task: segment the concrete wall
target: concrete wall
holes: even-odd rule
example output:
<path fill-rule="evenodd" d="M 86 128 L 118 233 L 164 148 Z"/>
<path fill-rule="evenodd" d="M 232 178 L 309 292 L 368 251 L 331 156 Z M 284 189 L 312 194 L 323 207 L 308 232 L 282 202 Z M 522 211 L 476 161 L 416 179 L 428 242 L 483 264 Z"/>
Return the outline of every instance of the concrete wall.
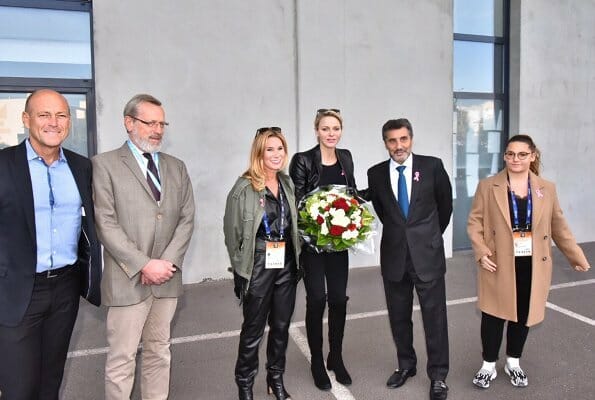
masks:
<path fill-rule="evenodd" d="M 370 166 L 388 158 L 381 136 L 381 127 L 389 118 L 408 117 L 414 126 L 414 152 L 439 156 L 444 160 L 446 169 L 451 172 L 452 158 L 452 3 L 445 0 L 378 0 L 370 2 L 335 0 L 330 1 L 300 0 L 298 4 L 298 52 L 299 124 L 298 147 L 300 151 L 316 145 L 313 122 L 317 108 L 340 108 L 344 119 L 344 130 L 340 146 L 350 149 L 354 157 L 356 181 L 361 189 L 367 187 L 366 171 Z M 379 254 L 368 256 L 359 254 L 350 258 L 352 266 L 379 265 Z M 449 257 L 451 253 L 451 234 L 450 229 L 445 236 Z"/>
<path fill-rule="evenodd" d="M 542 152 L 543 175 L 557 184 L 558 196 L 566 217 L 579 242 L 595 240 L 595 214 L 591 211 L 595 190 L 593 159 L 595 148 L 595 112 L 593 106 L 595 99 L 595 26 L 592 19 L 595 15 L 595 0 L 513 0 L 513 11 L 517 9 L 518 15 L 512 18 L 511 61 L 512 104 L 511 111 L 511 134 L 519 132 L 531 135 Z"/>
<path fill-rule="evenodd" d="M 360 187 L 367 187 L 366 171 L 369 166 L 387 158 L 381 139 L 380 127 L 388 118 L 409 117 L 415 128 L 414 152 L 442 157 L 449 172 L 452 164 L 452 2 L 448 0 L 381 0 L 365 3 L 354 0 L 340 1 L 229 0 L 222 2 L 190 0 L 171 2 L 136 0 L 103 0 L 93 2 L 96 87 L 97 91 L 98 149 L 100 153 L 120 146 L 126 138 L 122 122 L 122 107 L 131 96 L 139 92 L 152 93 L 163 101 L 170 127 L 164 150 L 183 159 L 189 168 L 197 203 L 197 226 L 184 269 L 185 283 L 231 276 L 225 271 L 229 264 L 223 243 L 222 224 L 225 196 L 236 178 L 246 168 L 250 142 L 257 126 L 282 126 L 289 140 L 290 154 L 315 145 L 312 123 L 317 107 L 336 107 L 341 109 L 345 119 L 344 137 L 340 146 L 353 150 L 356 166 L 356 177 Z M 377 264 L 377 256 L 352 257 L 352 266 Z M 450 232 L 447 232 L 447 248 L 451 247 Z"/>

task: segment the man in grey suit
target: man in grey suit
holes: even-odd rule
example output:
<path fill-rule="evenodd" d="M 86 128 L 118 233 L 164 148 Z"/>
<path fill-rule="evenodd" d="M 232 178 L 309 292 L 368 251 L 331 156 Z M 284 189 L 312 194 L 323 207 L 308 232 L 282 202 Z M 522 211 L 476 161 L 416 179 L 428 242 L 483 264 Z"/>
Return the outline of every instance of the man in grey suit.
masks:
<path fill-rule="evenodd" d="M 143 399 L 167 399 L 169 391 L 170 359 L 170 328 L 177 304 L 177 299 L 182 293 L 182 276 L 181 269 L 193 230 L 195 210 L 191 183 L 185 165 L 181 160 L 159 151 L 167 124 L 161 102 L 151 95 L 140 94 L 133 97 L 124 107 L 124 123 L 129 139 L 118 149 L 95 156 L 92 160 L 94 169 L 93 184 L 96 205 L 95 212 L 98 235 L 104 246 L 104 273 L 101 286 L 103 304 L 108 306 L 107 329 L 108 352 L 105 371 L 106 400 L 130 398 L 134 380 L 136 350 L 141 340 L 143 345 L 142 356 L 141 391 Z"/>

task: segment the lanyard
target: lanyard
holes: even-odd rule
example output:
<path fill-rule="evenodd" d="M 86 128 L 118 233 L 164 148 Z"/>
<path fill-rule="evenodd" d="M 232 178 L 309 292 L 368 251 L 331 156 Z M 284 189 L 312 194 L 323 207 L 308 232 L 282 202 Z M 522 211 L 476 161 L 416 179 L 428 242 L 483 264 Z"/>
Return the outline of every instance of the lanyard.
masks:
<path fill-rule="evenodd" d="M 284 239 L 284 215 L 285 211 L 284 198 L 283 191 L 280 182 L 279 184 L 279 191 L 280 213 L 280 220 L 279 235 L 280 235 L 279 239 Z M 263 217 L 263 222 L 266 234 L 269 240 L 273 239 L 272 238 L 272 234 L 268 217 L 266 211 L 266 207 Z"/>
<path fill-rule="evenodd" d="M 531 225 L 532 203 L 532 198 L 531 193 L 530 180 L 528 180 L 528 186 L 527 207 L 526 220 L 525 222 L 527 231 Z M 518 205 L 516 199 L 514 195 L 514 191 L 510 190 L 510 194 L 513 211 L 514 225 L 513 225 L 515 230 L 518 230 L 520 225 L 518 214 Z"/>

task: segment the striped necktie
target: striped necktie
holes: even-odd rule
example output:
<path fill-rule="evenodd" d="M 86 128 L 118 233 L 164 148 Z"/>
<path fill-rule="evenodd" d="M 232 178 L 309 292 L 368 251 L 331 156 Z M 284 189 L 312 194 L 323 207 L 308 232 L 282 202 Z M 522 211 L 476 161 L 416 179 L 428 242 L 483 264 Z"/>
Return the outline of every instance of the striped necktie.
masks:
<path fill-rule="evenodd" d="M 148 159 L 147 172 L 146 179 L 156 201 L 160 201 L 161 192 L 157 187 L 153 181 L 152 177 L 150 176 L 149 172 L 154 176 L 158 183 L 160 183 L 159 176 L 156 166 L 150 153 L 143 153 L 143 156 Z"/>

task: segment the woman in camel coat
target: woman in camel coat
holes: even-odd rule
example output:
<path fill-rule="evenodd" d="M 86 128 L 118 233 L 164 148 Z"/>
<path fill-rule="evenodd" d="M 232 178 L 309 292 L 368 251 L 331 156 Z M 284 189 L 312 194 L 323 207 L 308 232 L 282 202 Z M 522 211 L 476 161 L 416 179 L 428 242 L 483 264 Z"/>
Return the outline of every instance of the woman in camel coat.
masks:
<path fill-rule="evenodd" d="M 539 152 L 531 138 L 525 135 L 516 135 L 509 139 L 504 157 L 506 168 L 496 175 L 481 181 L 478 186 L 468 220 L 468 232 L 478 265 L 478 305 L 482 313 L 481 331 L 484 363 L 473 379 L 473 383 L 482 388 L 488 388 L 490 381 L 497 377 L 495 366 L 502 338 L 504 322 L 508 321 L 507 332 L 507 359 L 505 370 L 514 386 L 523 387 L 528 385 L 527 376 L 518 364 L 530 326 L 540 323 L 544 319 L 545 307 L 552 278 L 552 239 L 576 271 L 585 271 L 591 268 L 582 250 L 577 244 L 566 222 L 558 201 L 555 185 L 539 177 Z M 523 253 L 521 239 L 516 240 L 517 256 L 515 256 L 515 242 L 512 231 L 517 236 L 527 236 L 530 249 Z M 517 218 L 514 212 L 516 202 Z"/>

